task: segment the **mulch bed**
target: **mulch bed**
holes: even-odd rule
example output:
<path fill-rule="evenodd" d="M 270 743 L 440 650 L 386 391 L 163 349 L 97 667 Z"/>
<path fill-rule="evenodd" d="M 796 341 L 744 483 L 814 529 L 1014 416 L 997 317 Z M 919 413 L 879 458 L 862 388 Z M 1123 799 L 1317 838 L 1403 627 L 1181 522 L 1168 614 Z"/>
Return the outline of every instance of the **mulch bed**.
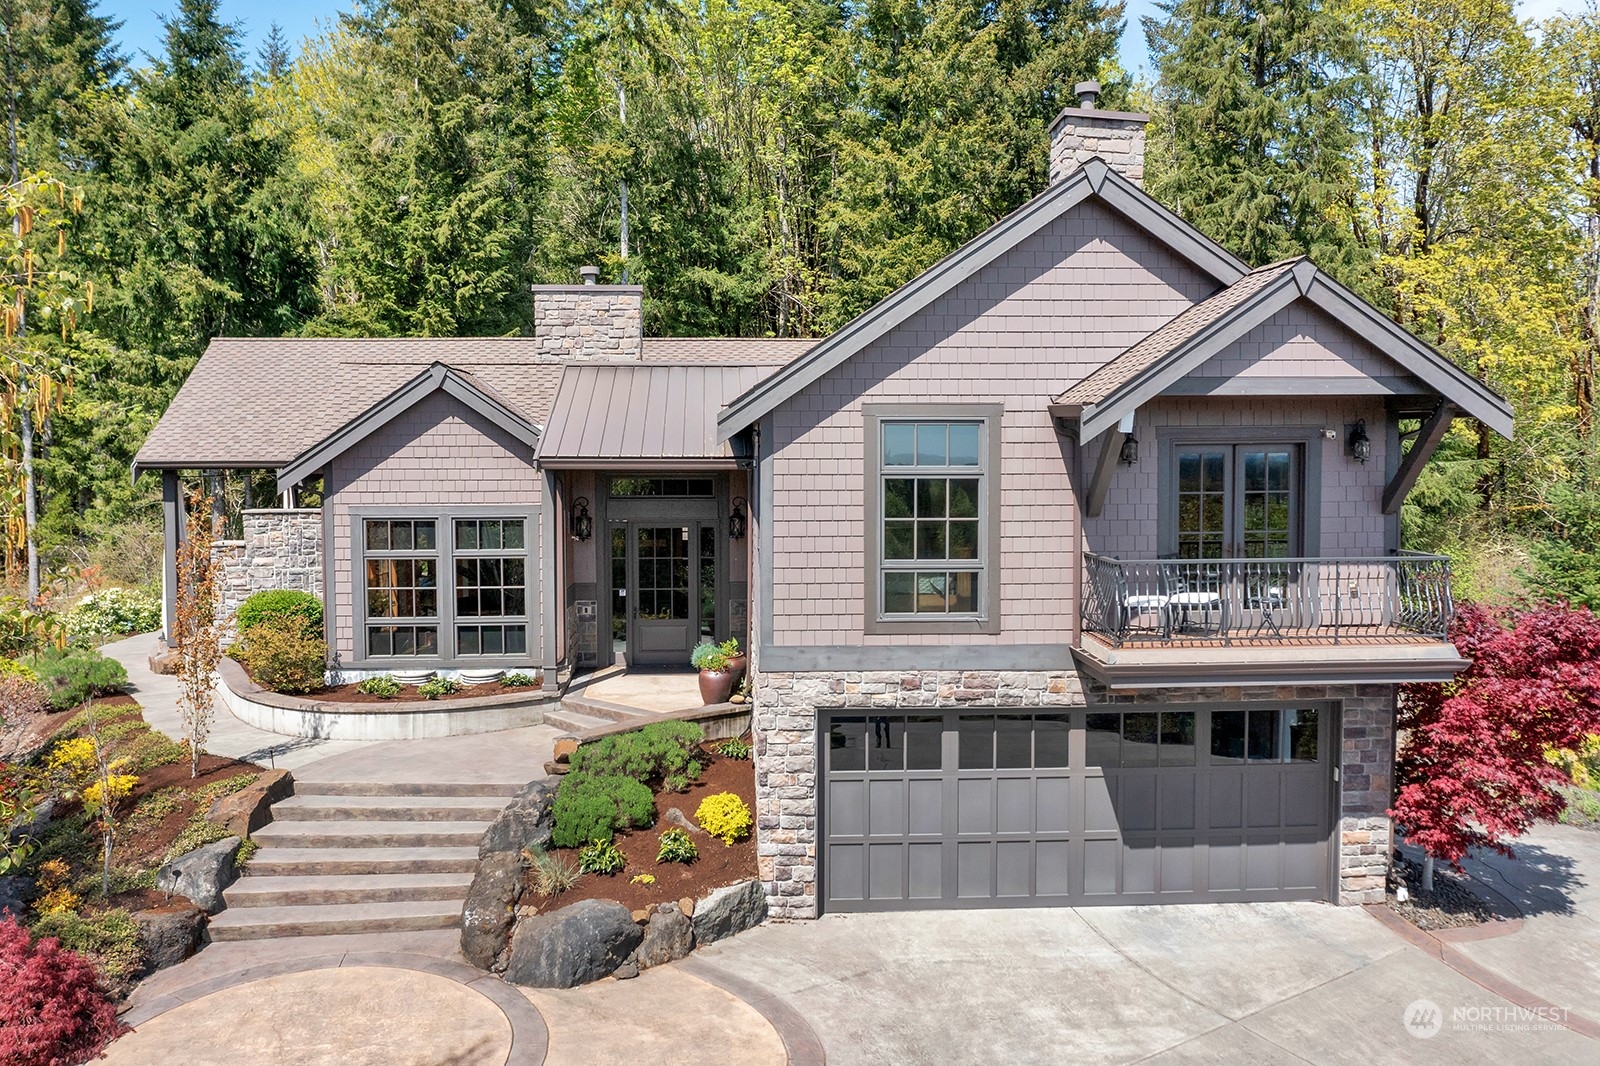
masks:
<path fill-rule="evenodd" d="M 438 696 L 431 701 L 419 694 L 417 685 L 403 685 L 395 697 L 386 698 L 359 692 L 357 683 L 329 686 L 311 693 L 295 694 L 300 698 L 324 702 L 386 704 L 415 701 L 445 702 L 512 694 L 538 692 L 543 687 L 537 684 L 529 686 L 508 686 L 495 682 L 481 685 L 464 686 L 454 694 Z"/>
<path fill-rule="evenodd" d="M 1450 873 L 1444 863 L 1435 863 L 1433 893 L 1422 891 L 1422 869 L 1420 864 L 1403 857 L 1397 857 L 1392 867 L 1387 902 L 1390 909 L 1420 929 L 1431 931 L 1472 926 L 1499 919 L 1487 903 L 1471 891 L 1464 880 Z M 1409 897 L 1404 903 L 1397 899 L 1395 890 L 1401 883 L 1407 888 Z"/>
<path fill-rule="evenodd" d="M 707 796 L 724 792 L 735 792 L 754 812 L 755 804 L 755 779 L 753 761 L 722 758 L 708 751 L 709 764 L 685 793 L 656 792 L 656 824 L 648 829 L 620 831 L 614 841 L 629 861 L 623 871 L 614 875 L 584 874 L 574 888 L 550 900 L 537 895 L 530 881 L 522 901 L 545 912 L 587 899 L 614 900 L 635 911 L 659 903 L 702 898 L 714 889 L 757 877 L 755 834 L 731 847 L 703 832 L 691 832 L 698 849 L 698 858 L 690 864 L 656 863 L 662 833 L 673 825 L 663 817 L 668 809 L 678 807 L 692 823 L 697 806 Z M 629 879 L 642 872 L 655 876 L 656 884 L 634 885 Z M 552 853 L 577 864 L 577 849 L 553 849 Z"/>

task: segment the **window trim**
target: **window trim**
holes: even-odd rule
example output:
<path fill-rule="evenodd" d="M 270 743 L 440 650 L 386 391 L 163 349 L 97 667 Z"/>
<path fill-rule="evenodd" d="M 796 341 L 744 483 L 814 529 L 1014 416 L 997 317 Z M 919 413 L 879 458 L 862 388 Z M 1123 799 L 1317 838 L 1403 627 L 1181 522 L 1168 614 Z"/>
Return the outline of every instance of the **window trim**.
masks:
<path fill-rule="evenodd" d="M 864 504 L 863 557 L 864 561 L 863 632 L 870 635 L 967 634 L 998 634 L 1001 630 L 1000 606 L 1001 564 L 1000 512 L 1001 494 L 1001 434 L 1004 404 L 863 404 L 864 434 Z M 884 616 L 882 609 L 883 466 L 882 425 L 898 421 L 980 421 L 980 503 L 979 612 L 977 616 Z M 915 468 L 902 468 L 913 478 Z"/>
<path fill-rule="evenodd" d="M 367 506 L 349 509 L 347 535 L 351 550 L 349 595 L 352 609 L 352 656 L 345 668 L 358 669 L 455 668 L 536 667 L 541 656 L 542 617 L 540 610 L 545 592 L 539 543 L 542 534 L 540 506 L 516 504 L 503 507 L 479 505 L 420 507 L 414 505 L 389 507 Z M 367 608 L 365 522 L 369 520 L 415 520 L 430 519 L 436 522 L 435 556 L 439 566 L 439 613 L 432 621 L 440 629 L 437 656 L 370 656 L 365 632 L 370 624 L 383 624 L 369 616 Z M 520 654 L 479 655 L 461 656 L 456 653 L 458 617 L 455 606 L 456 519 L 516 519 L 524 522 L 524 545 L 521 551 L 527 583 L 523 617 L 470 620 L 464 624 L 526 624 L 527 631 L 526 650 Z M 503 558 L 518 553 L 516 549 L 487 556 Z M 481 559 L 485 554 L 474 549 L 467 554 Z M 392 553 L 372 553 L 375 558 Z"/>

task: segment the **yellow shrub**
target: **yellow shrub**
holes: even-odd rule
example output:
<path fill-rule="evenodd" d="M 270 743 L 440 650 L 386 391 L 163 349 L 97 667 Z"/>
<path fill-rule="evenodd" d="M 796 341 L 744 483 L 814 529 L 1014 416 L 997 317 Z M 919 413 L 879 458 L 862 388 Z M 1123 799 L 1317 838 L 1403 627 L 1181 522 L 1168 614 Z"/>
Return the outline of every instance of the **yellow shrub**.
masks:
<path fill-rule="evenodd" d="M 130 795 L 138 780 L 137 775 L 121 774 L 111 774 L 108 781 L 111 802 L 113 806 L 118 802 Z M 91 812 L 98 812 L 102 806 L 102 792 L 100 782 L 96 781 L 84 789 L 81 797 L 85 809 Z"/>
<path fill-rule="evenodd" d="M 35 904 L 36 911 L 41 915 L 59 915 L 75 913 L 80 903 L 79 897 L 67 887 L 56 887 L 45 893 Z"/>
<path fill-rule="evenodd" d="M 634 876 L 630 879 L 630 884 L 639 885 L 650 885 L 655 884 L 657 879 L 653 875 L 646 873 L 641 873 Z"/>
<path fill-rule="evenodd" d="M 751 810 L 736 794 L 726 792 L 707 797 L 697 808 L 695 818 L 703 829 L 729 846 L 749 835 L 753 826 Z"/>
<path fill-rule="evenodd" d="M 56 857 L 41 864 L 38 871 L 38 883 L 47 891 L 63 886 L 70 879 L 70 869 L 65 860 Z"/>
<path fill-rule="evenodd" d="M 47 757 L 45 763 L 48 772 L 66 777 L 75 781 L 94 774 L 96 765 L 94 740 L 87 737 L 75 737 L 56 744 Z"/>

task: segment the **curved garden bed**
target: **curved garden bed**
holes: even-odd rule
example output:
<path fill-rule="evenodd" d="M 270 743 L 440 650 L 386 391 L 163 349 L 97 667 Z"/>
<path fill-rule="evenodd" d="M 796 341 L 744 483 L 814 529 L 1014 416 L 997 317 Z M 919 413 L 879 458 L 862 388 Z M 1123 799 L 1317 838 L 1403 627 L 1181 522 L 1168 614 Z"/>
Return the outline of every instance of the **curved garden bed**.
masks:
<path fill-rule="evenodd" d="M 541 724 L 546 705 L 559 700 L 559 693 L 534 687 L 503 692 L 493 685 L 494 695 L 457 695 L 448 700 L 388 700 L 369 702 L 342 702 L 270 692 L 254 682 L 237 662 L 224 657 L 218 668 L 220 694 L 232 713 L 246 723 L 278 734 L 319 739 L 379 740 L 412 739 L 473 734 Z"/>

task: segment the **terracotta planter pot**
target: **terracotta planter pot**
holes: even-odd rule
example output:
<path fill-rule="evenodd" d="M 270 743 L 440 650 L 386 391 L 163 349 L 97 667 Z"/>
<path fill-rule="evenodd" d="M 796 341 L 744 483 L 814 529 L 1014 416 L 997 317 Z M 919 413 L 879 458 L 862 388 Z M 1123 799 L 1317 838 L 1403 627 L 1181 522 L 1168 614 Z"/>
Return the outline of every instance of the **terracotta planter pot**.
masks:
<path fill-rule="evenodd" d="M 742 653 L 729 659 L 728 670 L 734 674 L 734 690 L 736 691 L 746 678 L 748 662 L 747 655 Z"/>
<path fill-rule="evenodd" d="M 706 706 L 728 702 L 738 679 L 731 663 L 728 668 L 716 671 L 703 669 L 699 672 L 698 679 L 699 691 Z"/>

